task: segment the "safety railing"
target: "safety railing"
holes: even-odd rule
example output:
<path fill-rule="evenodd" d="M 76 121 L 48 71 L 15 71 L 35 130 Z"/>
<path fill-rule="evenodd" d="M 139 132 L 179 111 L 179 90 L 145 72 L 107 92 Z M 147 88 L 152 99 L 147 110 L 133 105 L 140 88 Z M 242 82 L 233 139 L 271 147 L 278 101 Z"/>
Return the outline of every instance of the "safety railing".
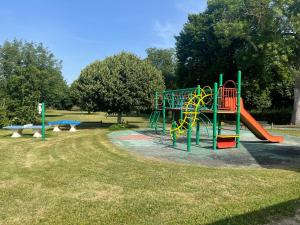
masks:
<path fill-rule="evenodd" d="M 227 81 L 223 86 L 219 88 L 218 99 L 218 109 L 221 110 L 236 111 L 237 107 L 237 90 L 235 82 L 231 81 Z M 230 85 L 228 84 L 233 84 L 234 87 L 226 87 Z"/>

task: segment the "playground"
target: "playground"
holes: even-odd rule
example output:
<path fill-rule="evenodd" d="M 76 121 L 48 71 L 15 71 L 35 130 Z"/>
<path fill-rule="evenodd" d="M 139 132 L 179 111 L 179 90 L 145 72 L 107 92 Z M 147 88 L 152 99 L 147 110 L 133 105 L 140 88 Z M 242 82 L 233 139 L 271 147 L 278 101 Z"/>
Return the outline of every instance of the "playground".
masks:
<path fill-rule="evenodd" d="M 195 127 L 192 136 L 191 152 L 186 151 L 186 137 L 182 137 L 177 140 L 177 148 L 173 148 L 170 134 L 163 140 L 153 129 L 149 129 L 147 117 L 125 117 L 131 125 L 131 129 L 111 132 L 107 128 L 113 124 L 115 117 L 106 117 L 104 113 L 96 113 L 89 115 L 83 112 L 57 111 L 48 111 L 46 118 L 50 121 L 73 120 L 82 122 L 75 133 L 66 130 L 59 132 L 46 131 L 46 142 L 33 138 L 30 131 L 24 131 L 23 137 L 15 139 L 10 137 L 10 131 L 0 130 L 1 167 L 0 200 L 1 224 L 162 224 L 263 224 L 289 217 L 293 218 L 299 205 L 299 141 L 300 137 L 285 135 L 285 144 L 270 144 L 259 141 L 249 132 L 241 128 L 241 149 L 212 150 L 212 140 L 207 135 L 206 130 L 201 128 L 201 147 L 195 145 Z M 251 142 L 245 141 L 248 137 Z M 261 153 L 257 156 L 254 152 Z"/>
<path fill-rule="evenodd" d="M 186 138 L 182 137 L 178 140 L 175 148 L 174 149 L 172 140 L 170 136 L 162 137 L 154 132 L 150 129 L 145 130 L 131 131 L 118 131 L 110 133 L 108 136 L 113 143 L 127 150 L 147 157 L 159 159 L 171 162 L 175 162 L 214 167 L 267 168 L 295 169 L 299 168 L 300 162 L 300 137 L 285 136 L 285 142 L 281 144 L 263 143 L 256 138 L 252 133 L 246 130 L 241 130 L 241 146 L 237 149 L 230 149 L 214 151 L 211 150 L 212 140 L 207 135 L 202 138 L 199 145 L 193 144 L 191 146 L 191 152 L 186 152 Z M 191 139 L 193 143 L 197 140 L 195 135 Z M 194 128 L 193 133 L 197 132 Z M 205 130 L 200 132 L 203 133 L 207 131 Z"/>
<path fill-rule="evenodd" d="M 223 84 L 223 73 L 219 77 L 219 82 L 214 84 L 213 89 L 208 86 L 202 87 L 199 85 L 195 88 L 175 90 L 168 90 L 155 94 L 154 106 L 154 110 L 149 119 L 149 129 L 143 130 L 114 132 L 108 135 L 112 142 L 121 147 L 140 154 L 144 156 L 176 162 L 188 163 L 208 166 L 227 167 L 246 167 L 257 168 L 261 167 L 270 168 L 298 168 L 300 163 L 300 138 L 289 136 L 284 137 L 277 134 L 273 134 L 256 121 L 244 107 L 241 96 L 242 86 L 242 74 L 240 70 L 237 75 L 237 83 L 231 80 L 227 81 Z M 236 124 L 225 124 L 222 120 L 226 115 L 230 115 Z M 167 109 L 171 114 L 171 120 L 170 124 L 167 123 Z M 246 125 L 242 127 L 241 122 Z"/>

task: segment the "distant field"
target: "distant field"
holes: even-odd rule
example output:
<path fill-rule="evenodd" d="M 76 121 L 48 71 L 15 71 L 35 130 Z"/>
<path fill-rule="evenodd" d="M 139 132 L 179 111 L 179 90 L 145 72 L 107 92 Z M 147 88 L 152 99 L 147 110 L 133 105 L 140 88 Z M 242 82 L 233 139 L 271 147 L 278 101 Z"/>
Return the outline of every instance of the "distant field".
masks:
<path fill-rule="evenodd" d="M 290 135 L 300 137 L 300 129 L 292 129 L 288 128 L 290 129 L 273 129 L 272 131 L 279 133 L 286 134 L 286 135 Z"/>
<path fill-rule="evenodd" d="M 29 224 L 158 224 L 215 224 L 246 225 L 266 223 L 270 220 L 277 220 L 284 216 L 292 216 L 300 206 L 300 170 L 260 169 L 244 169 L 212 168 L 163 162 L 158 160 L 146 159 L 129 153 L 111 144 L 106 136 L 109 131 L 107 127 L 117 120 L 114 116 L 106 118 L 104 113 L 89 114 L 81 112 L 57 111 L 48 111 L 47 120 L 73 119 L 83 122 L 82 129 L 75 133 L 64 132 L 58 133 L 47 132 L 48 141 L 33 140 L 30 135 L 17 139 L 11 139 L 7 131 L 0 130 L 0 224 Z M 139 117 L 124 117 L 134 128 L 145 127 L 147 123 L 147 118 Z"/>

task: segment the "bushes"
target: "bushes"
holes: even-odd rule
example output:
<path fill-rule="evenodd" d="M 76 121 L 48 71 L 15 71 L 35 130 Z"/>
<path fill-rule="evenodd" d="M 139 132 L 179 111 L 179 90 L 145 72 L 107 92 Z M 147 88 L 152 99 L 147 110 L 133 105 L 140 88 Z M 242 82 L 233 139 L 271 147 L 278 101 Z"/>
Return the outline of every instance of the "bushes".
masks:
<path fill-rule="evenodd" d="M 286 125 L 291 123 L 292 111 L 288 109 L 283 109 L 281 110 L 273 110 L 261 112 L 251 112 L 251 113 L 256 120 L 261 121 L 267 121 L 268 123 L 272 123 L 280 125 Z"/>
<path fill-rule="evenodd" d="M 109 130 L 114 131 L 128 129 L 128 124 L 126 123 L 117 123 L 119 124 L 114 124 L 109 127 Z"/>

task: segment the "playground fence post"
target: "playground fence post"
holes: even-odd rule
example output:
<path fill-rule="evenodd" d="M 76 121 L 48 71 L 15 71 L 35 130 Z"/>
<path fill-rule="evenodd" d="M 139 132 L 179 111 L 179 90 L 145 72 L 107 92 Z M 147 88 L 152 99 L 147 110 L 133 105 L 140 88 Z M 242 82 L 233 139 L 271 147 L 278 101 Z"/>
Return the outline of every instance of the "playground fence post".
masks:
<path fill-rule="evenodd" d="M 217 148 L 217 122 L 218 106 L 218 83 L 214 83 L 214 87 L 213 104 L 213 149 L 216 150 Z"/>
<path fill-rule="evenodd" d="M 237 137 L 236 142 L 236 147 L 239 148 L 240 144 L 240 119 L 241 121 L 240 115 L 241 111 L 240 107 L 241 97 L 241 79 L 242 73 L 240 69 L 238 72 L 237 83 L 238 83 L 237 87 L 238 85 L 237 92 L 237 107 L 236 124 L 236 133 Z"/>

